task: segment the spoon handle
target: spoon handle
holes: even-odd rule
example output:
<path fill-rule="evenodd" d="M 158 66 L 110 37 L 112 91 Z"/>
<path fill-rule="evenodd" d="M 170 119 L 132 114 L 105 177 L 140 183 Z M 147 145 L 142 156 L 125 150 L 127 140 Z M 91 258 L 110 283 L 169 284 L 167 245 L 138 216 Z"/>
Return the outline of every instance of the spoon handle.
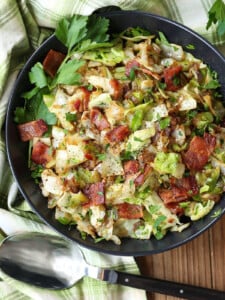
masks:
<path fill-rule="evenodd" d="M 195 286 L 158 279 L 125 273 L 112 270 L 105 270 L 104 275 L 104 280 L 109 282 L 123 285 L 131 287 L 145 290 L 151 292 L 183 298 L 187 299 L 196 300 L 213 300 L 211 299 L 224 300 L 225 298 L 225 292 L 217 290 Z"/>

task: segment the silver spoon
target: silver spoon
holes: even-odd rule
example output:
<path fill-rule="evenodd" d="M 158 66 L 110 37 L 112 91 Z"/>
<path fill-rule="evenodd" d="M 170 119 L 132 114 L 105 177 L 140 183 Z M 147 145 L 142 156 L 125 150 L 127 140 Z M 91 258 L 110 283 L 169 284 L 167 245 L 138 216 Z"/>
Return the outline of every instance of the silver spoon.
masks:
<path fill-rule="evenodd" d="M 64 289 L 72 286 L 83 277 L 87 276 L 114 284 L 119 284 L 144 290 L 188 299 L 197 300 L 225 299 L 225 292 L 178 283 L 136 275 L 130 274 L 108 269 L 105 269 L 87 264 L 79 248 L 75 243 L 57 236 L 31 232 L 12 235 L 4 239 L 0 248 L 0 267 L 4 273 L 15 279 L 37 286 L 50 289 Z"/>

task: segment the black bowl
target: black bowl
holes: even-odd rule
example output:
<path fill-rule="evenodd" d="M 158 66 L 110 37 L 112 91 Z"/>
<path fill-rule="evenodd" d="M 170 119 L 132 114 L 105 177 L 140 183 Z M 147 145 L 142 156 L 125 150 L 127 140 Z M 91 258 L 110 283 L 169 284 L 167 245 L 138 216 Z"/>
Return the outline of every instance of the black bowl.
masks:
<path fill-rule="evenodd" d="M 33 65 L 38 61 L 42 61 L 46 54 L 51 48 L 60 51 L 65 51 L 64 47 L 53 35 L 31 56 L 20 73 L 18 77 L 11 95 L 8 106 L 6 120 L 6 142 L 8 157 L 11 169 L 22 194 L 31 206 L 36 214 L 46 223 L 64 236 L 76 242 L 85 247 L 101 252 L 117 255 L 129 255 L 136 256 L 153 254 L 165 251 L 181 245 L 193 239 L 214 224 L 225 211 L 225 196 L 223 195 L 221 201 L 217 203 L 209 215 L 198 221 L 192 223 L 192 225 L 181 233 L 176 232 L 167 234 L 163 239 L 159 241 L 154 238 L 146 240 L 123 239 L 121 245 L 116 245 L 112 242 L 103 241 L 97 244 L 90 238 L 83 240 L 77 230 L 59 223 L 54 217 L 54 210 L 47 209 L 47 200 L 42 195 L 39 187 L 35 184 L 27 165 L 28 147 L 27 143 L 21 142 L 16 125 L 13 120 L 14 116 L 14 111 L 17 106 L 22 106 L 23 100 L 20 93 L 32 89 L 28 79 L 28 73 Z M 170 42 L 184 46 L 191 44 L 195 46 L 191 53 L 202 60 L 218 73 L 218 77 L 221 84 L 221 93 L 225 99 L 225 78 L 224 74 L 225 68 L 225 59 L 214 47 L 200 36 L 188 28 L 182 25 L 162 17 L 143 12 L 129 11 L 116 11 L 100 14 L 110 19 L 110 28 L 111 32 L 119 32 L 130 26 L 134 27 L 139 26 L 149 30 L 152 33 L 163 32 Z M 212 217 L 218 210 L 222 210 L 220 216 Z"/>

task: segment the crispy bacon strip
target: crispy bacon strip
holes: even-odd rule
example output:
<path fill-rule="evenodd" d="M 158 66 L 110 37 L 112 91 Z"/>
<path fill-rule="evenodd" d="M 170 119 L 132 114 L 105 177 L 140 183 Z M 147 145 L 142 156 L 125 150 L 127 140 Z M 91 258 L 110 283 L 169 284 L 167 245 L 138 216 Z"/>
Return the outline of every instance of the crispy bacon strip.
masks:
<path fill-rule="evenodd" d="M 104 191 L 104 183 L 102 182 L 97 182 L 99 183 L 94 183 L 89 185 L 89 186 L 84 189 L 84 194 L 88 197 L 89 201 L 86 205 L 90 206 L 93 205 L 99 205 L 104 204 L 105 200 Z"/>
<path fill-rule="evenodd" d="M 138 172 L 139 170 L 139 164 L 137 160 L 128 160 L 130 161 L 126 161 L 124 164 L 124 169 L 125 175 L 134 174 Z"/>
<path fill-rule="evenodd" d="M 142 206 L 133 204 L 125 203 L 120 204 L 116 205 L 119 218 L 132 219 L 138 219 L 143 217 L 143 211 Z"/>
<path fill-rule="evenodd" d="M 116 143 L 124 141 L 124 140 L 130 133 L 129 127 L 126 125 L 121 125 L 119 126 L 114 128 L 106 133 L 106 137 L 110 143 Z"/>
<path fill-rule="evenodd" d="M 179 203 L 179 202 L 188 200 L 190 197 L 198 194 L 199 190 L 196 180 L 194 176 L 190 176 L 185 178 L 177 179 L 173 178 L 171 181 L 171 187 L 167 189 L 163 188 L 159 189 L 159 194 L 160 198 L 164 201 L 165 204 L 175 203 Z"/>
<path fill-rule="evenodd" d="M 190 143 L 189 147 L 187 151 L 183 156 L 183 160 L 188 169 L 196 171 L 198 171 L 202 170 L 205 165 L 208 161 L 208 160 L 216 145 L 216 138 L 213 136 L 207 133 L 202 137 L 198 136 L 194 136 Z"/>
<path fill-rule="evenodd" d="M 148 164 L 147 163 L 144 167 L 144 171 L 139 175 L 138 176 L 134 181 L 135 186 L 137 187 L 143 184 L 146 179 L 148 175 L 152 170 L 152 167 Z"/>
<path fill-rule="evenodd" d="M 42 165 L 46 165 L 52 158 L 50 151 L 51 153 L 51 151 L 49 146 L 40 141 L 38 141 L 38 142 L 34 144 L 33 149 L 32 147 L 31 159 L 34 163 Z"/>
<path fill-rule="evenodd" d="M 170 189 L 163 189 L 163 188 L 158 191 L 160 197 L 164 202 L 166 204 L 170 203 L 174 203 L 184 201 L 188 199 L 188 197 L 187 192 L 185 188 L 175 186 Z"/>
<path fill-rule="evenodd" d="M 183 208 L 178 204 L 180 203 L 174 203 L 170 202 L 172 203 L 168 203 L 164 205 L 173 213 L 179 216 L 183 215 L 184 213 L 184 208 Z"/>
<path fill-rule="evenodd" d="M 58 69 L 65 57 L 65 56 L 63 53 L 56 51 L 52 49 L 47 53 L 47 54 L 43 62 L 43 67 L 45 72 L 52 77 L 54 77 Z"/>
<path fill-rule="evenodd" d="M 41 137 L 48 129 L 48 127 L 44 120 L 40 119 L 38 120 L 37 120 L 29 122 L 22 124 L 20 124 L 17 126 L 19 131 L 20 137 L 22 141 L 28 141 L 34 138 L 35 137 Z"/>
<path fill-rule="evenodd" d="M 75 100 L 73 105 L 75 110 L 79 112 L 82 112 L 88 110 L 88 105 L 90 98 L 90 96 L 91 92 L 89 91 L 84 87 L 81 87 L 77 89 L 76 94 L 80 96 Z"/>
<path fill-rule="evenodd" d="M 100 131 L 110 127 L 110 125 L 108 121 L 101 111 L 99 109 L 95 108 L 93 108 L 90 112 L 90 119 L 92 123 L 96 126 L 99 131 L 100 129 Z"/>
<path fill-rule="evenodd" d="M 134 60 L 129 60 L 131 61 L 128 61 L 125 67 L 125 72 L 126 76 L 128 76 L 129 77 L 131 73 L 131 72 L 133 69 L 136 74 L 137 72 L 137 70 L 136 70 L 140 65 L 138 61 Z"/>
<path fill-rule="evenodd" d="M 175 83 L 175 79 L 178 78 L 179 75 L 182 70 L 182 66 L 178 65 L 172 65 L 164 70 L 163 75 L 167 88 L 167 90 L 172 91 L 176 91 L 181 88 L 181 85 L 179 83 Z"/>
<path fill-rule="evenodd" d="M 113 98 L 116 100 L 122 99 L 121 98 L 123 94 L 123 88 L 122 84 L 116 79 L 114 78 L 110 80 L 109 83 L 113 92 L 112 93 Z"/>

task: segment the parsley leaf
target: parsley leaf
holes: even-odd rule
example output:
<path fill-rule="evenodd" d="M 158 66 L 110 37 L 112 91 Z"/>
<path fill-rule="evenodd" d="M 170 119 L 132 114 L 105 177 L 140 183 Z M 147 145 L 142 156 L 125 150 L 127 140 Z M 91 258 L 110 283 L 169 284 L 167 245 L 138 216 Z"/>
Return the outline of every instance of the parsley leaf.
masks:
<path fill-rule="evenodd" d="M 225 5 L 223 1 L 224 0 L 216 0 L 208 12 L 208 21 L 206 25 L 206 29 L 208 30 L 213 24 L 217 24 L 217 31 L 218 35 L 222 36 L 225 32 Z"/>
<path fill-rule="evenodd" d="M 56 37 L 66 46 L 67 46 L 69 51 L 86 36 L 87 30 L 87 26 L 88 16 L 75 15 L 70 19 L 63 19 L 59 22 L 55 32 Z"/>
<path fill-rule="evenodd" d="M 195 46 L 192 44 L 188 44 L 187 46 L 186 44 L 186 49 L 193 50 L 195 49 Z"/>
<path fill-rule="evenodd" d="M 85 62 L 82 60 L 78 60 L 72 59 L 74 60 L 70 60 L 62 64 L 58 70 L 56 78 L 56 84 L 65 84 L 72 85 L 79 84 L 80 82 L 81 76 L 78 72 L 77 74 L 76 72 L 80 67 L 84 65 Z"/>
<path fill-rule="evenodd" d="M 57 38 L 68 48 L 68 52 L 70 53 L 74 50 L 79 51 L 81 48 L 83 52 L 84 51 L 95 48 L 97 44 L 108 42 L 109 36 L 107 33 L 109 25 L 109 20 L 96 15 L 88 16 L 75 15 L 70 19 L 63 19 L 59 22 L 55 32 Z M 111 45 L 111 43 L 107 43 L 107 47 Z"/>
<path fill-rule="evenodd" d="M 89 17 L 87 27 L 88 31 L 87 32 L 86 39 L 90 39 L 95 42 L 100 43 L 102 43 L 108 41 L 109 37 L 109 36 L 107 33 L 109 26 L 109 21 L 108 19 L 99 17 L 95 15 L 93 15 Z"/>
<path fill-rule="evenodd" d="M 15 110 L 14 114 L 14 118 L 15 122 L 20 123 L 24 123 L 35 120 L 39 119 L 43 119 L 48 125 L 55 125 L 57 121 L 55 114 L 50 112 L 43 100 L 43 96 L 46 92 L 46 88 L 42 89 L 41 89 L 30 99 L 25 101 L 25 103 L 24 107 L 17 107 Z"/>
<path fill-rule="evenodd" d="M 29 78 L 31 83 L 36 85 L 36 87 L 42 88 L 48 85 L 47 77 L 44 71 L 42 64 L 39 62 L 32 67 L 30 72 L 29 73 Z"/>

